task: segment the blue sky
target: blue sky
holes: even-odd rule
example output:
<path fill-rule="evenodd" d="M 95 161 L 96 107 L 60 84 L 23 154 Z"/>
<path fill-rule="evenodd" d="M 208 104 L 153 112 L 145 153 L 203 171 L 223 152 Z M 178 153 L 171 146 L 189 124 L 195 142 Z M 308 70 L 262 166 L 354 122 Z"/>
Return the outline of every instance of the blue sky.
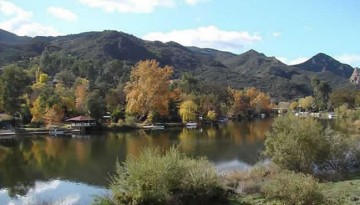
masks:
<path fill-rule="evenodd" d="M 267 55 L 276 57 L 285 63 L 290 64 L 299 63 L 320 52 L 326 53 L 340 61 L 360 68 L 360 0 L 299 0 L 295 1 L 281 0 L 126 0 L 54 0 L 50 1 L 38 0 L 0 0 L 0 28 L 21 35 L 33 36 L 40 35 L 63 35 L 91 31 L 115 30 L 126 32 L 147 40 L 176 41 L 187 46 L 209 47 L 214 49 L 230 51 L 237 54 L 242 53 L 250 49 L 254 49 Z"/>

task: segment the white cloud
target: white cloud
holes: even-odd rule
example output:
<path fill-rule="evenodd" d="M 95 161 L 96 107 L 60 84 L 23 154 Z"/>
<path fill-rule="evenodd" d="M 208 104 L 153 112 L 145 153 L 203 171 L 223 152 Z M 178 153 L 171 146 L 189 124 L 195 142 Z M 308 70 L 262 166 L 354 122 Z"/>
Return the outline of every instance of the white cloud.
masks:
<path fill-rule="evenodd" d="M 308 60 L 310 58 L 306 57 L 300 57 L 293 59 L 288 59 L 284 57 L 275 57 L 279 60 L 284 63 L 288 65 L 294 65 L 302 63 Z"/>
<path fill-rule="evenodd" d="M 171 7 L 175 5 L 175 0 L 147 0 L 143 1 L 137 0 L 105 0 L 107 1 L 101 0 L 78 0 L 82 3 L 90 7 L 95 8 L 100 8 L 106 11 L 107 12 L 114 12 L 116 11 L 122 13 L 149 13 L 153 12 L 156 7 Z"/>
<path fill-rule="evenodd" d="M 195 46 L 203 48 L 212 48 L 234 52 L 241 50 L 245 46 L 259 41 L 262 39 L 260 35 L 256 34 L 251 34 L 245 31 L 225 31 L 221 30 L 214 26 L 208 26 L 206 27 L 201 27 L 193 29 L 181 30 L 175 30 L 167 33 L 155 32 L 147 34 L 142 37 L 147 40 L 158 40 L 163 42 L 174 41 L 186 46 Z"/>
<path fill-rule="evenodd" d="M 35 35 L 54 36 L 61 34 L 54 28 L 50 26 L 43 25 L 32 20 L 33 15 L 31 11 L 27 11 L 17 6 L 13 3 L 9 1 L 4 0 L 0 0 L 0 16 L 2 13 L 5 17 L 5 20 L 0 22 L 0 28 L 17 34 L 18 35 L 37 36 Z"/>
<path fill-rule="evenodd" d="M 279 32 L 276 32 L 272 33 L 272 36 L 275 37 L 275 38 L 280 36 L 282 34 Z"/>
<path fill-rule="evenodd" d="M 204 0 L 185 0 L 185 4 L 186 3 L 190 5 L 195 5 L 201 2 L 206 1 Z"/>
<path fill-rule="evenodd" d="M 345 63 L 351 65 L 360 66 L 360 54 L 344 54 L 337 56 L 334 58 L 343 63 Z"/>
<path fill-rule="evenodd" d="M 45 202 L 50 203 L 56 205 L 67 205 L 88 204 L 92 204 L 94 196 L 106 196 L 110 194 L 109 190 L 102 188 L 80 183 L 58 180 L 52 180 L 46 182 L 36 181 L 34 186 L 27 191 L 24 195 L 16 195 L 16 197 L 10 197 L 8 189 L 0 189 L 0 204 L 7 204 L 11 205 L 20 204 L 41 204 Z"/>
<path fill-rule="evenodd" d="M 48 7 L 46 11 L 55 17 L 59 19 L 64 20 L 69 22 L 73 22 L 78 20 L 78 16 L 73 12 L 67 9 L 59 7 Z"/>
<path fill-rule="evenodd" d="M 93 8 L 98 8 L 102 9 L 106 12 L 112 13 L 110 12 L 131 13 L 150 13 L 154 11 L 158 7 L 163 7 L 168 8 L 185 3 L 189 5 L 195 5 L 202 2 L 209 1 L 207 0 L 143 0 L 145 1 L 137 0 L 78 0 L 83 4 Z"/>

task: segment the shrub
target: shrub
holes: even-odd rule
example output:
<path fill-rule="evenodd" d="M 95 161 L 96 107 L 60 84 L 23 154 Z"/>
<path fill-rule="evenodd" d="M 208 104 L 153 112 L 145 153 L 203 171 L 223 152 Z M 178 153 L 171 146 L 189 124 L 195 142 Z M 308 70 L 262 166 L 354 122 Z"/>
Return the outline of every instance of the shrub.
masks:
<path fill-rule="evenodd" d="M 134 116 L 130 115 L 126 115 L 125 118 L 125 123 L 129 125 L 131 125 L 135 124 L 136 120 L 136 118 Z"/>
<path fill-rule="evenodd" d="M 277 174 L 282 170 L 275 164 L 270 162 L 271 163 L 261 163 L 254 165 L 251 169 L 247 170 L 241 170 L 232 172 L 227 174 L 223 177 L 225 182 L 224 182 L 228 189 L 232 190 L 236 193 L 244 195 L 248 194 L 252 194 L 261 193 L 261 188 L 265 181 Z"/>
<path fill-rule="evenodd" d="M 121 164 L 117 163 L 116 174 L 112 178 L 110 187 L 113 193 L 113 199 L 116 204 L 175 204 L 191 204 L 189 203 L 199 204 L 206 203 L 215 198 L 223 198 L 223 192 L 214 166 L 207 159 L 192 159 L 185 156 L 176 149 L 172 148 L 164 154 L 161 154 L 159 149 L 149 148 L 143 151 L 137 158 L 128 158 L 125 163 Z"/>
<path fill-rule="evenodd" d="M 328 170 L 333 170 L 339 173 L 347 173 L 359 169 L 360 165 L 360 145 L 357 139 L 354 139 L 343 133 L 335 131 L 330 129 L 325 129 L 325 139 L 327 144 L 326 148 L 327 148 L 326 152 L 328 156 L 325 161 L 321 164 L 321 168 Z"/>
<path fill-rule="evenodd" d="M 325 157 L 323 151 L 326 145 L 323 130 L 321 124 L 314 119 L 310 118 L 298 118 L 292 115 L 285 117 L 280 117 L 275 120 L 271 132 L 267 134 L 264 154 L 272 159 L 273 162 L 279 165 L 283 168 L 308 173 L 312 173 L 312 165 L 316 162 L 320 161 Z"/>
<path fill-rule="evenodd" d="M 270 157 L 273 162 L 286 169 L 308 173 L 314 173 L 315 168 L 319 171 L 335 171 L 340 174 L 352 172 L 358 170 L 360 167 L 360 148 L 358 140 L 352 138 L 342 132 L 338 132 L 331 129 L 324 129 L 319 122 L 311 118 L 297 118 L 293 116 L 287 116 L 289 117 L 277 118 L 274 123 L 272 131 L 267 136 L 265 143 L 265 149 L 264 154 Z M 324 173 L 316 173 L 320 175 Z"/>
<path fill-rule="evenodd" d="M 317 181 L 311 176 L 300 173 L 296 173 L 291 171 L 283 171 L 278 174 L 262 187 L 262 189 L 266 196 L 267 197 L 274 200 L 279 200 L 286 204 L 295 205 L 299 205 L 324 204 L 324 197 L 322 193 L 319 185 Z"/>

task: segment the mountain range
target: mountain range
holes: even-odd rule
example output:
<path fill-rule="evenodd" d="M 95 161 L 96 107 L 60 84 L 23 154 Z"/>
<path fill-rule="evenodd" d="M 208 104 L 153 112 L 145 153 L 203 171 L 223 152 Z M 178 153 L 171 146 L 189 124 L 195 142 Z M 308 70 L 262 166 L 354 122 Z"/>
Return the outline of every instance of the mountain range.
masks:
<path fill-rule="evenodd" d="M 183 72 L 188 72 L 201 81 L 206 81 L 216 85 L 237 88 L 255 87 L 270 94 L 272 98 L 278 101 L 303 97 L 312 94 L 311 79 L 315 77 L 328 82 L 332 89 L 336 89 L 347 86 L 351 86 L 349 79 L 354 70 L 351 66 L 339 62 L 333 58 L 323 53 L 317 54 L 305 62 L 297 65 L 290 66 L 285 64 L 274 57 L 269 57 L 252 49 L 240 55 L 208 48 L 187 47 L 174 42 L 146 41 L 126 33 L 115 31 L 91 32 L 55 37 L 30 37 L 18 36 L 14 34 L 0 29 L 0 67 L 13 63 L 24 61 L 28 59 L 41 56 L 45 50 L 55 50 L 82 59 L 91 59 L 103 63 L 113 60 L 125 61 L 132 65 L 141 60 L 150 59 L 157 59 L 161 65 L 171 65 L 174 69 L 174 78 L 179 78 Z"/>

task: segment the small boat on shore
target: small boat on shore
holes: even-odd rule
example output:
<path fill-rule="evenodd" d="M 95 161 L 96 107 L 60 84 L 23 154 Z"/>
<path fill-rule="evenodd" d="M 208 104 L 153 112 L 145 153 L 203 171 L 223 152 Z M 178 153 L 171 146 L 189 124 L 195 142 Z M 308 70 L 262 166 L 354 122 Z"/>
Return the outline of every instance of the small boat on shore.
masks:
<path fill-rule="evenodd" d="M 190 129 L 197 128 L 198 124 L 195 122 L 187 122 L 186 125 L 186 127 Z"/>
<path fill-rule="evenodd" d="M 57 128 L 54 128 L 49 131 L 49 135 L 52 136 L 65 135 L 65 130 Z"/>
<path fill-rule="evenodd" d="M 151 129 L 155 130 L 164 129 L 165 127 L 165 125 L 160 123 L 154 123 L 156 124 L 148 125 L 144 125 L 143 128 L 146 129 Z"/>
<path fill-rule="evenodd" d="M 0 131 L 0 136 L 9 136 L 17 134 L 14 132 L 16 131 L 9 131 L 11 130 L 7 131 Z"/>
<path fill-rule="evenodd" d="M 9 130 L 0 130 L 0 140 L 14 139 L 16 134 L 15 131 Z"/>

